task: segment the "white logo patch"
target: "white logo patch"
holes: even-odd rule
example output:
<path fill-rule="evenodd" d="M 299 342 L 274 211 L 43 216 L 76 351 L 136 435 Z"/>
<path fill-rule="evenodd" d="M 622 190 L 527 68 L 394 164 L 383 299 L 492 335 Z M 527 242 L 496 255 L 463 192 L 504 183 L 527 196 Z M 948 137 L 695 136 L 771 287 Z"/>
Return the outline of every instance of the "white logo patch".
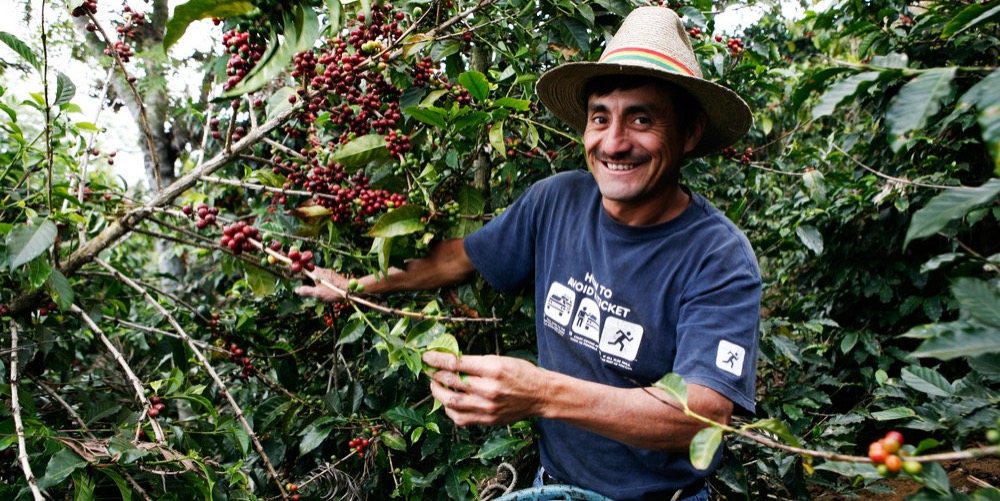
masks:
<path fill-rule="evenodd" d="M 716 362 L 717 367 L 738 377 L 742 376 L 744 361 L 746 350 L 740 346 L 725 340 L 721 340 L 718 347 Z"/>

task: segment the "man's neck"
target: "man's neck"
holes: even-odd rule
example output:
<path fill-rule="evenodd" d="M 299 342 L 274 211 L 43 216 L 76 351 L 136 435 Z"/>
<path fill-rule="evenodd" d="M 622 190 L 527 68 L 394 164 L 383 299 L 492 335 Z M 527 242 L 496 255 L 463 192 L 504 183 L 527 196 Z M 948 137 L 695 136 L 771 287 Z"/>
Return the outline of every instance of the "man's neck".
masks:
<path fill-rule="evenodd" d="M 638 204 L 621 203 L 605 199 L 602 205 L 611 218 L 622 224 L 630 226 L 647 226 L 667 222 L 679 216 L 690 204 L 692 196 L 679 185 L 676 185 L 667 191 L 669 192 L 648 203 Z"/>

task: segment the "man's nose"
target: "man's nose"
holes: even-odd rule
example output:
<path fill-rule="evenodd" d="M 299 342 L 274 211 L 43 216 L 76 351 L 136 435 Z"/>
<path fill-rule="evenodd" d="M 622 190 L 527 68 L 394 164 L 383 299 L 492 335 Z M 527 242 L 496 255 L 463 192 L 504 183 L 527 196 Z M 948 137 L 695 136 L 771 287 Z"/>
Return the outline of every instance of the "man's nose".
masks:
<path fill-rule="evenodd" d="M 615 121 L 606 131 L 603 147 L 605 154 L 612 156 L 628 153 L 631 149 L 631 144 L 627 128 L 623 122 L 619 121 Z"/>

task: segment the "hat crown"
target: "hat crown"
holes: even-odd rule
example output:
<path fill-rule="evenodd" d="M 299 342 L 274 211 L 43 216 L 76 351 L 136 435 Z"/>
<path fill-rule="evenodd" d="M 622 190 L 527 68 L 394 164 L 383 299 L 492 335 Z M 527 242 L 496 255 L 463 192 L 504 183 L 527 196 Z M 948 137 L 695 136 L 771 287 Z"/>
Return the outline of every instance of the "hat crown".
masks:
<path fill-rule="evenodd" d="M 635 9 L 628 15 L 600 58 L 600 63 L 617 64 L 643 67 L 655 70 L 671 72 L 703 79 L 700 65 L 696 58 L 685 28 L 681 20 L 674 11 L 659 7 L 647 6 Z"/>

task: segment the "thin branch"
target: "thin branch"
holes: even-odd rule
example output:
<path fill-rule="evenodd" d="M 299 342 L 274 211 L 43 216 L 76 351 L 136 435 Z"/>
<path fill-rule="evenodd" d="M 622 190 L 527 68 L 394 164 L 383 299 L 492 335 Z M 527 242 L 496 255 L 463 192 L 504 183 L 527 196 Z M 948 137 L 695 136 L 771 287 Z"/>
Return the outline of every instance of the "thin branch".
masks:
<path fill-rule="evenodd" d="M 142 412 L 137 422 L 134 442 L 138 442 L 141 435 L 142 423 L 152 405 L 145 397 L 143 386 L 123 356 L 97 324 L 81 309 L 73 303 L 70 308 L 71 312 L 81 317 L 94 333 L 96 333 L 126 374 L 126 378 L 130 381 L 138 399 L 142 405 Z M 150 423 L 158 445 L 165 443 L 165 437 L 161 428 L 156 420 L 151 418 Z M 95 260 L 100 266 L 108 266 L 100 260 Z"/>
<path fill-rule="evenodd" d="M 159 161 L 156 151 L 156 146 L 151 127 L 148 120 L 146 107 L 143 102 L 140 94 L 133 80 L 129 78 L 129 74 L 122 61 L 118 52 L 107 33 L 99 22 L 94 14 L 88 9 L 84 9 L 91 22 L 102 35 L 107 51 L 114 61 L 116 67 L 121 70 L 122 76 L 131 91 L 139 110 L 140 124 L 143 131 L 153 166 L 154 174 L 157 183 L 156 190 L 161 191 L 163 187 L 161 178 Z"/>
<path fill-rule="evenodd" d="M 859 161 L 832 141 L 830 141 L 831 146 L 844 155 L 857 165 L 879 177 L 901 184 L 907 184 L 921 187 L 937 189 L 943 189 L 962 188 L 965 186 L 947 186 L 922 183 L 901 178 L 897 178 L 880 172 Z"/>
<path fill-rule="evenodd" d="M 15 425 L 15 431 L 18 442 L 18 457 L 26 479 L 36 501 L 44 499 L 33 475 L 27 453 L 24 428 L 21 416 L 21 409 L 19 400 L 18 361 L 18 325 L 13 320 L 9 322 L 11 335 L 10 374 L 11 407 Z"/>
<path fill-rule="evenodd" d="M 53 180 L 54 158 L 54 148 L 52 142 L 51 104 L 49 100 L 48 55 L 47 34 L 44 28 L 45 22 L 46 4 L 43 2 L 40 15 L 41 27 L 41 39 L 43 56 L 42 59 L 42 79 L 44 104 L 45 126 L 44 132 L 45 136 L 45 157 L 47 176 L 47 203 L 50 214 L 53 211 Z M 58 258 L 56 254 L 52 254 L 54 259 Z"/>
<path fill-rule="evenodd" d="M 113 274 L 124 283 L 144 296 L 149 304 L 164 316 L 206 370 L 234 411 L 236 418 L 247 433 L 266 468 L 267 472 L 277 486 L 282 497 L 286 498 L 287 494 L 279 477 L 252 427 L 246 418 L 244 413 L 221 378 L 198 347 L 197 343 L 186 332 L 173 316 L 153 297 L 137 283 L 100 259 L 94 258 L 93 260 Z"/>
<path fill-rule="evenodd" d="M 682 411 L 688 416 L 711 426 L 719 428 L 726 432 L 732 433 L 771 448 L 806 456 L 834 461 L 857 463 L 874 463 L 869 457 L 844 454 L 833 452 L 815 450 L 792 446 L 781 443 L 766 436 L 748 431 L 753 424 L 747 425 L 737 428 L 721 423 L 695 413 L 684 401 L 683 408 L 676 403 L 665 399 L 646 388 L 646 393 L 672 408 Z M 917 462 L 934 462 L 967 459 L 1000 454 L 1000 445 L 989 446 L 946 453 L 906 456 L 906 460 Z"/>

